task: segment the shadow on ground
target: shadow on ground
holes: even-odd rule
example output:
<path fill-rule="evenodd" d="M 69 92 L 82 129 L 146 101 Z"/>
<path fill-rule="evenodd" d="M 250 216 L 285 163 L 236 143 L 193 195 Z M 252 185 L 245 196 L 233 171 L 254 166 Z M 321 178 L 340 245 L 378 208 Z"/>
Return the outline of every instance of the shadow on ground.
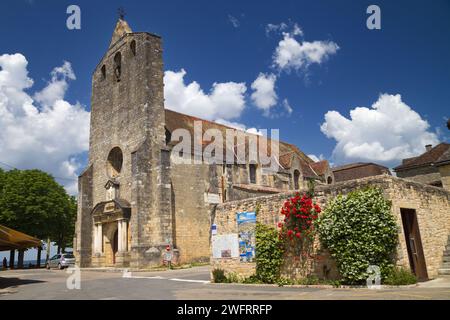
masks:
<path fill-rule="evenodd" d="M 8 288 L 15 287 L 22 285 L 32 284 L 39 283 L 43 283 L 47 281 L 35 280 L 28 279 L 12 278 L 6 278 L 0 277 L 0 289 L 4 289 Z"/>

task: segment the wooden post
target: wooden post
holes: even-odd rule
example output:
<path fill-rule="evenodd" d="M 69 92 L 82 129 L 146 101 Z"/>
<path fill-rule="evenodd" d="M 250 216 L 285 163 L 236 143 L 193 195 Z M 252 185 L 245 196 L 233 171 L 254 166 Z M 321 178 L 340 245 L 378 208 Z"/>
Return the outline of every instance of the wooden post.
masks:
<path fill-rule="evenodd" d="M 42 246 L 39 246 L 37 250 L 38 250 L 37 253 L 37 257 L 36 261 L 37 259 L 36 266 L 38 268 L 40 268 L 41 260 L 41 256 Z"/>
<path fill-rule="evenodd" d="M 51 241 L 49 236 L 47 239 L 46 257 L 46 264 L 49 261 L 50 257 L 50 251 Z"/>
<path fill-rule="evenodd" d="M 10 264 L 10 268 L 11 270 L 14 269 L 15 259 L 15 251 L 14 249 L 10 251 L 10 261 L 9 259 Z"/>
<path fill-rule="evenodd" d="M 18 252 L 18 269 L 23 269 L 24 255 L 24 251 L 26 250 L 22 249 L 19 249 Z"/>

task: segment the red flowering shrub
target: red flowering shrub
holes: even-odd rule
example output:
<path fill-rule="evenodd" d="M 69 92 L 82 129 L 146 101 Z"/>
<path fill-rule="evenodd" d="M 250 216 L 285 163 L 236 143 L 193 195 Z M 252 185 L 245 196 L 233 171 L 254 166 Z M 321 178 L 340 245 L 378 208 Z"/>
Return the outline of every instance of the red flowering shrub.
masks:
<path fill-rule="evenodd" d="M 295 197 L 291 197 L 285 202 L 281 210 L 281 213 L 284 217 L 284 222 L 278 224 L 280 231 L 280 238 L 296 243 L 302 243 L 306 240 L 313 240 L 314 236 L 314 224 L 321 210 L 320 206 L 314 202 L 310 195 L 306 194 L 302 196 L 298 193 L 296 193 Z"/>

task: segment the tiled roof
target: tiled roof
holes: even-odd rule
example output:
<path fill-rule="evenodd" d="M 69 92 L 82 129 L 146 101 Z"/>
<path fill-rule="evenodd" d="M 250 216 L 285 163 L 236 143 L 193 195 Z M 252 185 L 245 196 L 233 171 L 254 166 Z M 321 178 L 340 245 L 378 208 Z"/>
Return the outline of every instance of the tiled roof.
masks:
<path fill-rule="evenodd" d="M 320 176 L 325 174 L 329 168 L 329 164 L 327 160 L 324 160 L 316 162 L 312 164 L 311 163 L 311 167 L 315 172 L 316 174 Z"/>
<path fill-rule="evenodd" d="M 194 121 L 202 121 L 202 136 L 208 129 L 215 129 L 220 131 L 225 138 L 227 129 L 237 130 L 231 127 L 214 122 L 166 109 L 165 112 L 165 119 L 166 129 L 172 132 L 176 129 L 186 129 L 194 138 Z M 279 143 L 279 161 L 281 166 L 285 169 L 291 169 L 292 157 L 295 153 L 300 160 L 300 161 L 304 175 L 310 177 L 317 177 L 309 165 L 315 162 L 304 154 L 297 146 L 281 141 Z M 246 139 L 245 143 L 247 152 L 248 150 L 249 137 L 255 136 L 255 134 L 245 133 Z M 266 154 L 270 154 L 271 146 L 270 139 L 268 139 L 266 145 L 268 150 Z M 203 148 L 211 142 L 203 142 Z M 225 151 L 225 140 L 224 143 L 224 153 Z"/>
<path fill-rule="evenodd" d="M 379 175 L 386 174 L 390 175 L 391 174 L 388 168 L 374 163 L 364 163 L 358 162 L 360 163 L 354 163 L 341 166 L 330 169 L 334 172 L 333 173 L 335 178 L 335 182 L 338 182 L 351 180 L 358 179 L 366 177 Z"/>
<path fill-rule="evenodd" d="M 303 162 L 300 163 L 303 176 L 307 178 L 312 178 L 316 179 L 320 178 L 318 176 L 313 169 L 312 169 L 310 164 Z"/>
<path fill-rule="evenodd" d="M 450 144 L 446 143 L 441 143 L 421 155 L 414 158 L 407 159 L 400 165 L 394 168 L 395 171 L 399 171 L 406 170 L 412 168 L 424 166 L 428 166 L 434 163 L 445 160 L 445 156 L 450 148 Z"/>
<path fill-rule="evenodd" d="M 357 167 L 368 165 L 369 163 L 358 162 L 356 163 L 352 163 L 335 167 L 332 168 L 332 170 L 333 172 L 343 170 L 345 170 Z"/>
<path fill-rule="evenodd" d="M 450 148 L 448 148 L 446 152 L 443 153 L 441 157 L 440 156 L 436 162 L 436 165 L 440 165 L 450 163 Z"/>

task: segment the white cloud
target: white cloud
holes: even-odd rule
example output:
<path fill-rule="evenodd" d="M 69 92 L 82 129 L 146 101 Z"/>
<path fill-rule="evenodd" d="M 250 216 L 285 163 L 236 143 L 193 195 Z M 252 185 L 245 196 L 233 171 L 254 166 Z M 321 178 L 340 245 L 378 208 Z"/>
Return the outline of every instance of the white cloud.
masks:
<path fill-rule="evenodd" d="M 296 24 L 295 23 L 293 29 L 292 34 L 295 36 L 303 36 L 303 30 Z"/>
<path fill-rule="evenodd" d="M 247 128 L 246 125 L 245 125 L 241 123 L 229 121 L 222 119 L 216 119 L 214 122 L 239 130 L 244 131 L 248 133 L 260 135 L 262 135 L 262 133 L 258 129 L 253 127 L 251 128 Z"/>
<path fill-rule="evenodd" d="M 228 82 L 226 83 L 214 83 L 208 95 L 203 91 L 198 83 L 194 81 L 187 85 L 185 84 L 184 79 L 186 72 L 183 68 L 180 72 L 169 71 L 165 71 L 164 82 L 165 108 L 209 120 L 222 119 L 228 120 L 238 118 L 245 107 L 245 94 L 247 89 L 245 83 Z"/>
<path fill-rule="evenodd" d="M 289 26 L 285 23 L 275 24 L 268 23 L 270 24 L 267 24 L 265 29 L 267 37 L 270 33 L 275 32 L 275 33 L 280 32 L 286 30 L 288 27 Z"/>
<path fill-rule="evenodd" d="M 331 41 L 316 41 L 310 42 L 297 40 L 294 36 L 302 36 L 303 32 L 298 25 L 295 25 L 291 32 L 283 32 L 283 39 L 278 44 L 273 55 L 273 64 L 277 69 L 281 71 L 283 70 L 288 72 L 293 69 L 297 70 L 306 68 L 313 63 L 320 64 L 324 61 L 331 55 L 335 54 L 339 48 L 337 44 Z"/>
<path fill-rule="evenodd" d="M 228 19 L 231 24 L 232 24 L 234 28 L 239 28 L 240 24 L 239 20 L 235 17 L 231 15 L 228 15 Z"/>
<path fill-rule="evenodd" d="M 293 110 L 288 100 L 289 99 L 284 99 L 283 102 L 283 106 L 288 115 L 292 114 Z"/>
<path fill-rule="evenodd" d="M 63 99 L 68 87 L 68 83 L 67 80 L 75 80 L 76 77 L 69 62 L 65 61 L 61 67 L 56 67 L 51 73 L 51 80 L 48 84 L 42 91 L 38 92 L 34 95 L 34 98 L 37 102 L 46 107 L 51 106 L 57 101 Z"/>
<path fill-rule="evenodd" d="M 321 155 L 317 156 L 313 154 L 308 154 L 307 156 L 315 162 L 318 162 L 326 159 L 324 157 L 323 154 L 319 154 Z"/>
<path fill-rule="evenodd" d="M 43 90 L 34 94 L 34 98 L 24 91 L 33 86 L 33 80 L 29 78 L 27 68 L 28 62 L 22 54 L 11 55 L 5 54 L 0 56 L 0 161 L 10 164 L 21 169 L 36 168 L 46 171 L 56 176 L 71 180 L 58 180 L 65 185 L 66 189 L 73 194 L 77 192 L 76 171 L 81 166 L 74 157 L 88 150 L 89 132 L 89 113 L 78 103 L 73 105 L 64 100 L 69 80 L 76 79 L 69 62 L 64 62 L 63 66 L 54 69 L 51 74 L 51 80 Z"/>
<path fill-rule="evenodd" d="M 336 140 L 337 144 L 333 152 L 333 157 L 337 162 L 352 161 L 374 161 L 381 162 L 387 165 L 397 165 L 401 159 L 419 155 L 424 152 L 424 146 L 428 144 L 436 145 L 439 141 L 436 134 L 428 131 L 430 125 L 418 113 L 402 101 L 401 95 L 382 94 L 371 108 L 363 107 L 358 107 L 350 111 L 350 120 L 336 111 L 330 111 L 325 114 L 325 121 L 321 126 L 321 131 L 328 137 Z"/>
<path fill-rule="evenodd" d="M 291 33 L 295 36 L 303 36 L 303 31 L 300 26 L 296 23 L 292 23 L 290 20 L 288 23 L 273 24 L 270 23 L 266 25 L 265 32 L 266 30 L 266 35 L 268 36 L 272 33 L 278 33 L 278 34 L 290 28 L 291 29 Z"/>
<path fill-rule="evenodd" d="M 278 99 L 277 95 L 275 91 L 275 84 L 277 77 L 273 74 L 268 74 L 260 73 L 256 80 L 252 83 L 251 88 L 255 91 L 251 94 L 251 98 L 256 107 L 257 107 L 263 111 L 265 115 L 268 115 L 271 107 L 276 106 Z"/>

